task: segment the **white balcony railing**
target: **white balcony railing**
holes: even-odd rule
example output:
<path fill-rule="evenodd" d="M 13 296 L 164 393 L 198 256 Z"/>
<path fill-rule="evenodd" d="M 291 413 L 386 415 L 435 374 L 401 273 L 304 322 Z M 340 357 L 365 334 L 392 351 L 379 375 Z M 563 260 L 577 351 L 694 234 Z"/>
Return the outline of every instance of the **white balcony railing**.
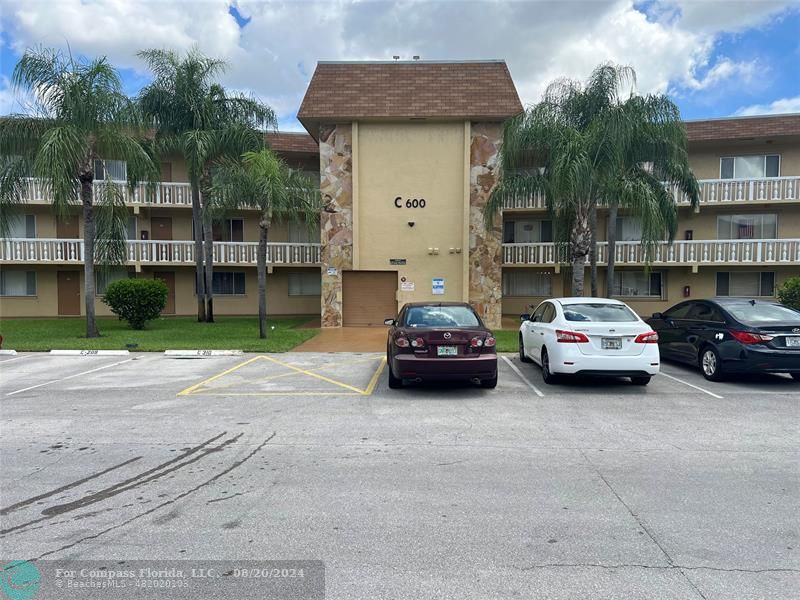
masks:
<path fill-rule="evenodd" d="M 0 263 L 53 263 L 57 264 L 82 263 L 84 255 L 83 239 L 5 238 L 0 240 Z M 194 241 L 127 241 L 128 264 L 159 265 L 194 265 Z M 267 263 L 274 265 L 315 265 L 320 263 L 320 245 L 312 243 L 290 243 L 274 242 L 267 245 Z M 214 242 L 214 265 L 257 265 L 257 242 Z"/>
<path fill-rule="evenodd" d="M 787 177 L 748 179 L 712 179 L 698 180 L 700 187 L 700 205 L 761 203 L 800 201 L 800 176 Z M 504 209 L 545 209 L 546 205 L 543 193 L 529 197 L 521 197 L 506 201 L 504 205 Z M 674 187 L 671 191 L 676 203 L 682 206 L 689 205 L 689 199 Z"/>
<path fill-rule="evenodd" d="M 710 265 L 787 264 L 800 264 L 800 239 L 761 239 L 757 240 L 707 240 L 677 241 L 670 244 L 665 242 L 657 244 L 652 253 L 650 264 L 655 265 L 705 264 Z M 567 246 L 563 244 L 547 243 L 531 243 L 527 244 L 503 244 L 503 265 L 552 265 L 569 263 Z M 644 248 L 640 242 L 617 242 L 615 249 L 615 264 L 620 265 L 644 265 L 646 261 Z M 599 242 L 598 247 L 598 264 L 606 264 L 608 256 L 608 242 Z"/>
<path fill-rule="evenodd" d="M 144 183 L 140 183 L 131 191 L 127 184 L 121 182 L 113 184 L 122 192 L 126 204 L 132 204 L 162 206 L 192 206 L 191 187 L 189 183 L 182 183 L 160 182 L 154 186 Z M 27 178 L 25 182 L 26 191 L 23 198 L 23 203 L 49 203 L 51 199 L 50 192 L 41 179 Z M 95 194 L 99 186 L 106 185 L 102 182 L 94 182 Z"/>

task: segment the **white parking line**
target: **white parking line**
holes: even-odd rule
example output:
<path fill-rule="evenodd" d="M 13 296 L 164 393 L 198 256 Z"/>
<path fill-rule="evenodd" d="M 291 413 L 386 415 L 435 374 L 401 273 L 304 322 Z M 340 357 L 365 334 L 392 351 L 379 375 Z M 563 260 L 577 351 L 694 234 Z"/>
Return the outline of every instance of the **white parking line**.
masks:
<path fill-rule="evenodd" d="M 544 394 L 528 380 L 518 368 L 513 363 L 508 357 L 502 356 L 503 359 L 509 366 L 520 378 L 524 383 L 540 397 L 544 397 Z"/>
<path fill-rule="evenodd" d="M 702 392 L 711 396 L 718 399 L 723 399 L 723 396 L 714 393 L 710 391 L 678 378 L 668 374 L 661 370 L 660 374 L 666 377 L 683 384 Z"/>
<path fill-rule="evenodd" d="M 33 355 L 24 355 L 22 356 L 18 356 L 14 358 L 12 358 L 0 360 L 0 365 L 18 360 L 22 360 L 23 359 L 28 358 Z"/>
<path fill-rule="evenodd" d="M 16 394 L 34 389 L 62 381 L 88 374 L 112 367 L 134 360 L 132 357 L 131 358 L 111 364 L 106 365 L 90 370 L 46 382 L 10 392 L 5 395 L 8 396 L 12 396 Z"/>

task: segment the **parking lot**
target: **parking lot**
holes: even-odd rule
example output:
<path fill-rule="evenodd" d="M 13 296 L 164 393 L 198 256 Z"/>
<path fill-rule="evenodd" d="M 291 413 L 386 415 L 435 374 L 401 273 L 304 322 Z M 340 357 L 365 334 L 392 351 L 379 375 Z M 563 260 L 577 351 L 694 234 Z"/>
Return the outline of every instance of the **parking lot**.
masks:
<path fill-rule="evenodd" d="M 697 371 L 668 363 L 646 388 L 622 380 L 581 380 L 548 387 L 536 366 L 521 363 L 515 355 L 501 356 L 498 389 L 484 390 L 469 386 L 419 386 L 390 391 L 382 353 L 296 353 L 181 360 L 145 353 L 127 356 L 63 357 L 37 353 L 0 358 L 0 453 L 0 553 L 9 558 L 136 559 L 318 559 L 325 562 L 326 598 L 564 598 L 719 599 L 796 598 L 800 583 L 799 499 L 800 383 L 783 376 L 754 376 L 721 383 L 707 382 Z"/>

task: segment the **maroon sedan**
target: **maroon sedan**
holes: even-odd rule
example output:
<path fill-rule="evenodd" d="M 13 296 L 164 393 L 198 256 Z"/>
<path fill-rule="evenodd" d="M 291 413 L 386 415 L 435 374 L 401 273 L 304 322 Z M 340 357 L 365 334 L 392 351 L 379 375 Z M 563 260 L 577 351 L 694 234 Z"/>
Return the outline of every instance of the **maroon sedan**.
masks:
<path fill-rule="evenodd" d="M 389 388 L 401 388 L 405 382 L 456 380 L 471 381 L 486 388 L 495 388 L 497 381 L 497 369 L 496 340 L 468 303 L 409 303 L 402 308 L 397 319 L 387 319 L 384 323 L 390 327 L 387 346 L 387 360 L 389 367 Z"/>

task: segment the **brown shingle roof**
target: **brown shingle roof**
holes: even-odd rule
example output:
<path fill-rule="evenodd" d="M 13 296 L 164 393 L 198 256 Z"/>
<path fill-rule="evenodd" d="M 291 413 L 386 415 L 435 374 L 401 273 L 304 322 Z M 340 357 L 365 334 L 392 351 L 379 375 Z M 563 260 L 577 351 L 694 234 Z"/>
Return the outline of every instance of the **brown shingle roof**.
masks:
<path fill-rule="evenodd" d="M 308 134 L 304 132 L 268 132 L 266 135 L 267 141 L 272 149 L 279 153 L 305 153 L 318 154 L 319 150 L 318 143 Z"/>
<path fill-rule="evenodd" d="M 689 142 L 698 142 L 717 141 L 786 136 L 800 136 L 800 114 L 789 114 L 787 115 L 773 115 L 702 120 L 686 122 L 687 133 Z"/>
<path fill-rule="evenodd" d="M 409 62 L 319 62 L 298 112 L 298 118 L 309 131 L 316 131 L 308 126 L 315 122 L 369 119 L 413 118 L 450 119 L 465 118 L 494 121 L 503 120 L 522 111 L 522 106 L 505 61 L 444 62 L 415 61 Z"/>

